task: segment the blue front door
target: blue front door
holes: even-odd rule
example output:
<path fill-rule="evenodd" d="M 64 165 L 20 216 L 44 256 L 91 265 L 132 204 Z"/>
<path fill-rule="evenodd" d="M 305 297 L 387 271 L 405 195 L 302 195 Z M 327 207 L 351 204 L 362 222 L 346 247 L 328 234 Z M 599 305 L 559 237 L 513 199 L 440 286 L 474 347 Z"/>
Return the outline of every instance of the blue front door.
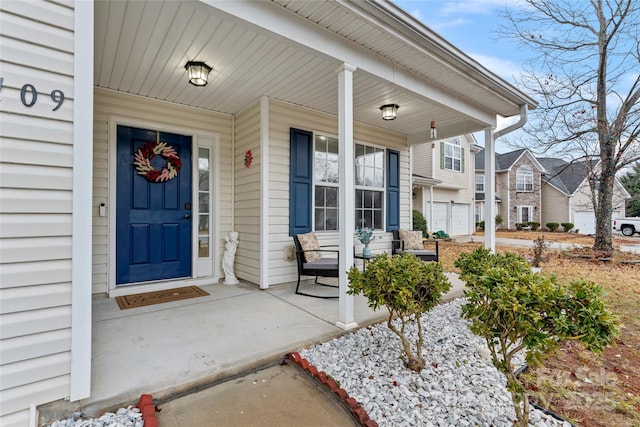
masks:
<path fill-rule="evenodd" d="M 186 277 L 191 276 L 191 256 L 192 252 L 191 235 L 191 207 L 192 201 L 191 188 L 191 137 L 187 136 L 122 126 L 117 126 L 116 270 L 116 284 L 121 284 Z"/>

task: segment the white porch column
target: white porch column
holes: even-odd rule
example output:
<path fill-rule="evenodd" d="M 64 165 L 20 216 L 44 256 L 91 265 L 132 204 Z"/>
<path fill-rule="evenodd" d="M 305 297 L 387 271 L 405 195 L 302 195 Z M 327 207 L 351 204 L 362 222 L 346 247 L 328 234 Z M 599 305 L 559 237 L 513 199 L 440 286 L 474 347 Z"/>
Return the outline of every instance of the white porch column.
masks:
<path fill-rule="evenodd" d="M 339 175 L 340 179 L 339 194 L 339 227 L 340 233 L 339 250 L 340 254 L 339 269 L 339 320 L 335 325 L 346 330 L 357 327 L 354 318 L 354 297 L 346 293 L 348 286 L 347 270 L 353 266 L 353 238 L 355 230 L 354 217 L 355 206 L 354 197 L 354 152 L 353 129 L 353 73 L 357 68 L 344 62 L 337 70 L 338 74 L 338 124 L 339 146 Z"/>
<path fill-rule="evenodd" d="M 496 236 L 495 229 L 495 218 L 496 214 L 495 201 L 495 155 L 494 132 L 494 127 L 485 129 L 485 148 L 484 152 L 485 174 L 485 248 L 490 249 L 492 253 L 495 253 Z"/>
<path fill-rule="evenodd" d="M 92 228 L 93 132 L 93 64 L 94 52 L 93 37 L 94 7 L 93 2 L 76 2 L 74 14 L 74 76 L 73 141 L 72 262 L 71 306 L 71 351 L 69 399 L 73 402 L 89 397 L 91 390 L 91 374 L 92 306 L 91 284 L 92 274 L 92 237 L 90 232 Z"/>

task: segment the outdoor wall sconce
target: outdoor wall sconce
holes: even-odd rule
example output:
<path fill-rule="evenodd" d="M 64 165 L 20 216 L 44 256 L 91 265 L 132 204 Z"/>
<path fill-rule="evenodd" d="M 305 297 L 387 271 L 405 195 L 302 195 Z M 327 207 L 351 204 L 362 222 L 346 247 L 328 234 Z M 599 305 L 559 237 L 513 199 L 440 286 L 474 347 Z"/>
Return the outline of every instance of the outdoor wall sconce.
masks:
<path fill-rule="evenodd" d="M 188 73 L 189 82 L 195 86 L 206 86 L 208 82 L 208 75 L 212 68 L 203 62 L 194 61 L 190 61 L 184 66 Z"/>
<path fill-rule="evenodd" d="M 396 118 L 399 105 L 395 104 L 386 104 L 382 106 L 381 105 L 380 109 L 382 112 L 382 119 L 385 120 L 393 120 Z"/>

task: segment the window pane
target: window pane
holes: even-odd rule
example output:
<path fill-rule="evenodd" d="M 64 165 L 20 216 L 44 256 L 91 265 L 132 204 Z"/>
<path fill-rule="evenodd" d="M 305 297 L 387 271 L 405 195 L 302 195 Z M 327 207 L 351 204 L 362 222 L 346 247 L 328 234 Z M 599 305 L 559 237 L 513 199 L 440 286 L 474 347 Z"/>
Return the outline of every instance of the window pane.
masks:
<path fill-rule="evenodd" d="M 209 233 L 209 215 L 199 215 L 198 228 L 198 234 L 201 235 L 208 235 Z"/>
<path fill-rule="evenodd" d="M 324 189 L 327 187 L 317 186 L 315 188 L 315 205 L 318 206 L 324 206 L 325 204 L 325 194 Z"/>
<path fill-rule="evenodd" d="M 373 212 L 369 210 L 365 210 L 364 213 L 364 222 L 366 227 L 374 228 L 373 227 Z"/>
<path fill-rule="evenodd" d="M 326 187 L 326 192 L 325 190 L 326 198 L 325 196 L 326 203 L 324 204 L 328 207 L 331 207 L 336 208 L 338 205 L 338 188 L 332 187 Z"/>
<path fill-rule="evenodd" d="M 315 211 L 315 230 L 316 230 L 320 231 L 325 230 L 325 224 L 324 209 L 322 208 L 316 208 Z"/>
<path fill-rule="evenodd" d="M 378 209 L 382 209 L 383 205 L 383 193 L 379 191 L 372 192 L 373 194 L 374 203 L 374 207 Z"/>
<path fill-rule="evenodd" d="M 375 156 L 375 167 L 378 169 L 383 170 L 384 165 L 383 162 L 384 158 L 384 154 L 383 150 L 379 149 L 377 149 Z"/>
<path fill-rule="evenodd" d="M 356 208 L 362 208 L 363 206 L 363 195 L 364 191 L 362 190 L 356 190 L 355 205 Z"/>
<path fill-rule="evenodd" d="M 209 149 L 203 148 L 199 148 L 198 153 L 199 183 L 199 187 L 198 187 L 200 191 L 209 191 Z"/>
<path fill-rule="evenodd" d="M 383 212 L 375 210 L 377 211 L 374 211 L 374 228 L 377 229 L 382 229 L 382 213 Z"/>
<path fill-rule="evenodd" d="M 203 257 L 208 257 L 209 255 L 209 237 L 207 236 L 205 237 L 199 237 L 198 240 L 198 256 L 202 258 Z"/>
<path fill-rule="evenodd" d="M 199 193 L 199 212 L 202 213 L 208 213 L 209 211 L 209 194 L 207 193 Z"/>
<path fill-rule="evenodd" d="M 337 209 L 327 209 L 326 214 L 326 230 L 338 230 L 338 213 Z"/>
<path fill-rule="evenodd" d="M 376 187 L 380 188 L 384 187 L 384 179 L 383 170 L 381 169 L 375 169 L 374 174 L 373 186 Z"/>
<path fill-rule="evenodd" d="M 366 190 L 364 197 L 364 208 L 369 209 L 373 208 L 373 203 L 372 196 L 371 192 L 367 191 Z"/>
<path fill-rule="evenodd" d="M 326 182 L 335 183 L 339 183 L 339 159 L 337 154 L 327 154 L 327 161 Z"/>

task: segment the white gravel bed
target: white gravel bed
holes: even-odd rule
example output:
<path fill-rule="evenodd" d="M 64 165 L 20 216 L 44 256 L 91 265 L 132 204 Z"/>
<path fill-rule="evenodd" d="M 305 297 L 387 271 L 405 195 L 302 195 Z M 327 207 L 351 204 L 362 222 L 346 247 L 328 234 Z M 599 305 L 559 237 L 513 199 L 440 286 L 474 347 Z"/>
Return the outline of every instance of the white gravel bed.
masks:
<path fill-rule="evenodd" d="M 461 318 L 461 309 L 464 299 L 460 298 L 450 302 L 439 305 L 422 317 L 424 342 L 423 353 L 427 366 L 419 373 L 406 369 L 399 358 L 401 354 L 401 344 L 399 338 L 384 323 L 361 329 L 324 343 L 298 352 L 312 365 L 331 376 L 367 411 L 368 415 L 382 427 L 419 426 L 423 427 L 476 426 L 510 427 L 515 419 L 510 393 L 506 389 L 506 380 L 492 364 L 487 346 L 483 339 L 474 335 L 467 326 L 467 321 Z M 531 407 L 530 425 L 539 427 L 552 426 L 570 427 L 570 422 L 562 422 Z M 417 338 L 417 329 L 414 324 L 409 333 Z"/>
<path fill-rule="evenodd" d="M 120 408 L 114 413 L 108 412 L 98 418 L 85 419 L 81 418 L 81 413 L 75 413 L 68 417 L 67 419 L 56 421 L 50 424 L 50 427 L 143 427 L 144 424 L 140 410 L 132 405 L 127 408 Z"/>

